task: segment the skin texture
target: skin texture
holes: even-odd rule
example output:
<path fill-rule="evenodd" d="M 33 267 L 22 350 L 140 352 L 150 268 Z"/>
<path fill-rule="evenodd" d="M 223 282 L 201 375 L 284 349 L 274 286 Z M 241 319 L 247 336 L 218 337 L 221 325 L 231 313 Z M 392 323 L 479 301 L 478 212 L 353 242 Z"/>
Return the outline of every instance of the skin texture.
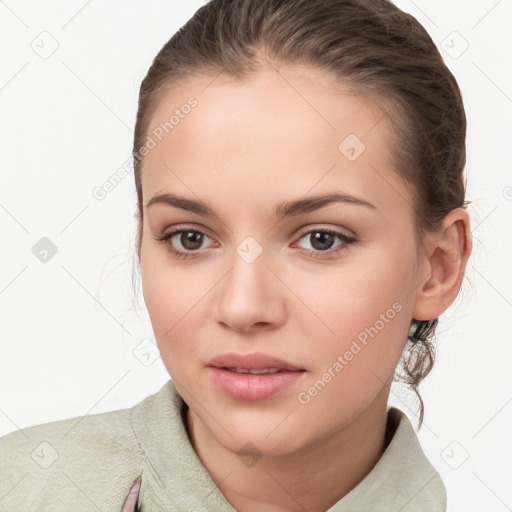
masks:
<path fill-rule="evenodd" d="M 426 252 L 420 254 L 415 245 L 411 192 L 393 169 L 390 148 L 392 139 L 380 112 L 361 98 L 334 84 L 324 72 L 307 68 L 270 66 L 244 82 L 222 76 L 197 76 L 172 89 L 160 102 L 150 124 L 155 128 L 193 95 L 199 103 L 144 157 L 142 179 L 144 210 L 141 264 L 143 292 L 162 360 L 189 409 L 187 419 L 190 439 L 202 462 L 227 499 L 238 511 L 324 511 L 342 498 L 367 475 L 383 453 L 389 386 L 406 341 L 411 319 L 425 320 L 437 317 L 455 300 L 471 248 L 468 214 L 461 208 L 451 211 L 439 232 L 429 235 Z M 299 382 L 270 398 L 258 401 L 234 400 L 216 389 L 205 366 L 212 357 L 228 351 L 242 353 L 263 352 L 283 359 L 306 370 Z M 278 220 L 271 216 L 275 204 L 336 190 L 348 193 L 372 203 L 376 208 L 336 202 L 319 210 Z M 349 348 L 358 335 L 381 319 L 383 314 L 389 320 L 307 404 L 298 402 L 298 394 L 312 386 Z M 195 255 L 183 260 L 171 255 L 156 237 L 183 223 L 185 230 L 201 229 L 207 234 Z M 162 204 L 145 207 L 154 194 L 167 192 L 207 202 L 220 214 L 217 220 Z M 310 236 L 324 227 L 356 238 L 357 243 L 347 244 L 336 236 L 324 250 Z M 367 148 L 352 162 L 337 147 L 349 134 L 356 134 Z M 256 240 L 263 252 L 250 264 L 237 253 L 237 247 L 249 236 Z M 193 252 L 177 234 L 172 239 L 177 250 Z M 393 303 L 400 311 L 390 319 Z M 248 459 L 237 456 L 241 449 Z"/>

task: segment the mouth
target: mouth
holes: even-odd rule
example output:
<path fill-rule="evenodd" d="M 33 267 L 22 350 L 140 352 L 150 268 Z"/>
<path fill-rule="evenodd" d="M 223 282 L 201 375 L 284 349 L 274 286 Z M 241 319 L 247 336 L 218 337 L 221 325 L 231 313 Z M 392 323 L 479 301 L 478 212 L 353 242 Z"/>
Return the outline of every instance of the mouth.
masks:
<path fill-rule="evenodd" d="M 224 353 L 209 361 L 208 366 L 209 373 L 218 390 L 232 399 L 250 401 L 267 399 L 298 386 L 305 379 L 306 370 L 276 357 L 260 353 L 243 354 L 231 353 Z"/>
<path fill-rule="evenodd" d="M 277 357 L 262 353 L 253 353 L 243 354 L 232 352 L 217 355 L 207 363 L 208 366 L 238 373 L 246 373 L 257 374 L 274 373 L 286 371 L 304 371 L 306 370 Z"/>
<path fill-rule="evenodd" d="M 268 374 L 272 374 L 281 372 L 302 371 L 306 371 L 301 369 L 299 370 L 290 370 L 279 368 L 263 368 L 259 369 L 255 368 L 248 368 L 226 367 L 220 367 L 222 369 L 232 372 L 243 374 L 259 375 Z"/>

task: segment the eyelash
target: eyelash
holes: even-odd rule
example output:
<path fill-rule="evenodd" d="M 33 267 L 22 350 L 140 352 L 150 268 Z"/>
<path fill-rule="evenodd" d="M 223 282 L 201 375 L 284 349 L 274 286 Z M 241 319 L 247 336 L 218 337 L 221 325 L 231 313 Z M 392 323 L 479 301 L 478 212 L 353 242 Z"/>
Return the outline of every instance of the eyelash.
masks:
<path fill-rule="evenodd" d="M 353 245 L 357 243 L 357 239 L 336 230 L 324 228 L 319 228 L 303 232 L 299 235 L 299 240 L 301 239 L 306 235 L 314 233 L 327 233 L 327 234 L 339 237 L 343 243 L 333 250 L 325 251 L 309 251 L 309 256 L 321 259 L 326 259 L 331 257 L 348 248 L 349 245 Z M 180 228 L 170 232 L 162 234 L 154 238 L 157 241 L 165 244 L 166 250 L 174 256 L 181 259 L 185 259 L 196 256 L 201 251 L 182 251 L 176 250 L 170 242 L 170 239 L 177 234 L 186 233 L 188 232 L 197 233 L 210 238 L 205 232 L 197 228 Z M 329 257 L 320 256 L 318 254 L 325 254 Z"/>

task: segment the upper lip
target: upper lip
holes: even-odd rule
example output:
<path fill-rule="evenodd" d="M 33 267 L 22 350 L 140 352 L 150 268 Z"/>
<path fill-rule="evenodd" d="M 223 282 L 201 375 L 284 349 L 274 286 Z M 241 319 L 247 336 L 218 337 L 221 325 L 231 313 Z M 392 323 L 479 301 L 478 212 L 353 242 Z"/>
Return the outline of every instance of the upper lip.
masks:
<path fill-rule="evenodd" d="M 302 370 L 302 368 L 297 367 L 281 359 L 262 353 L 239 354 L 234 352 L 228 352 L 219 355 L 211 359 L 207 364 L 214 367 L 221 368 L 261 369 L 270 368 L 276 368 L 293 371 Z"/>

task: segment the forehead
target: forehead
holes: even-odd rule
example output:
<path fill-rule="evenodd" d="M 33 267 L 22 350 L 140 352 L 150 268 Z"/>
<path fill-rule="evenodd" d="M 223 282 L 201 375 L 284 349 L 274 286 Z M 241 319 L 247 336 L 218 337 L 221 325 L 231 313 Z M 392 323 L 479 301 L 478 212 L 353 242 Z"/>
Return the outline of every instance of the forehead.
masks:
<path fill-rule="evenodd" d="M 391 151 L 393 142 L 383 111 L 368 99 L 351 91 L 326 73 L 315 69 L 295 67 L 267 68 L 248 79 L 240 80 L 224 76 L 196 76 L 181 83 L 167 92 L 157 106 L 149 125 L 148 135 L 154 139 L 155 146 L 143 160 L 142 180 L 144 203 L 160 191 L 178 191 L 188 195 L 208 196 L 219 191 L 258 196 L 262 199 L 272 197 L 277 202 L 285 196 L 294 197 L 327 190 L 334 187 L 362 196 L 374 203 L 402 202 L 409 193 L 394 171 Z"/>

